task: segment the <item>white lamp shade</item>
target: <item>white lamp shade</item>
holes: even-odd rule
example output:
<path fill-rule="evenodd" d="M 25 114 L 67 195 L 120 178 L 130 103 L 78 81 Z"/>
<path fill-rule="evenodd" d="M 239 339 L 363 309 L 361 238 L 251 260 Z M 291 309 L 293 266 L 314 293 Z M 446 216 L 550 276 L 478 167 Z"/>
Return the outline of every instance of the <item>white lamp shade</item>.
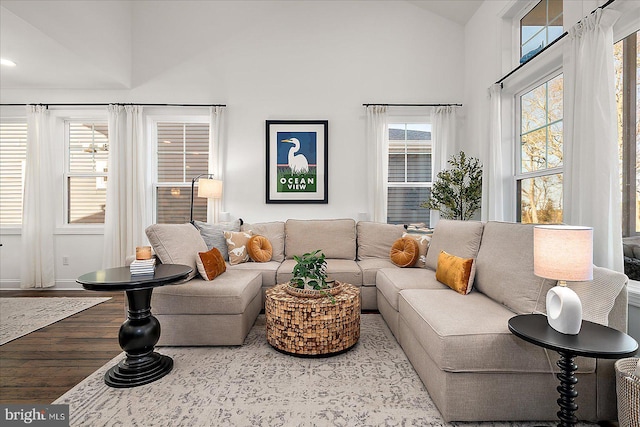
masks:
<path fill-rule="evenodd" d="M 534 274 L 540 277 L 556 280 L 576 281 L 593 280 L 593 229 L 589 227 L 558 225 L 534 226 Z"/>
<path fill-rule="evenodd" d="M 198 197 L 210 198 L 215 199 L 219 199 L 222 197 L 223 181 L 219 180 L 204 178 L 200 178 L 198 181 Z"/>

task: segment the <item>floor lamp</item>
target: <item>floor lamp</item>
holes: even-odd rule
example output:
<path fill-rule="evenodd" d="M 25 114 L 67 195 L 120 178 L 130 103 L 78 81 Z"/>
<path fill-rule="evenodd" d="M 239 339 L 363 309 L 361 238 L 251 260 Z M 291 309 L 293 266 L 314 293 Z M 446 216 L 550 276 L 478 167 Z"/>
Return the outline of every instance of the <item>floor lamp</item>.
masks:
<path fill-rule="evenodd" d="M 191 188 L 190 217 L 190 222 L 194 224 L 193 214 L 194 202 L 194 189 L 196 180 L 198 180 L 198 197 L 204 197 L 210 199 L 222 199 L 222 194 L 223 182 L 220 180 L 213 179 L 213 174 L 200 174 L 192 179 Z"/>

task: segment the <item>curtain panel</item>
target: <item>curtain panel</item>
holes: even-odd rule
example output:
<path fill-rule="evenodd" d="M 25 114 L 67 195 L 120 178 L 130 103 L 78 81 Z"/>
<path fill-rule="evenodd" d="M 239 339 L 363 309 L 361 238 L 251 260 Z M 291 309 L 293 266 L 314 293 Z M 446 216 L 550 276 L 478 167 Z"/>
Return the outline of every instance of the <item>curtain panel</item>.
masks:
<path fill-rule="evenodd" d="M 502 134 L 502 119 L 501 115 L 502 103 L 502 88 L 500 84 L 494 84 L 489 89 L 490 110 L 489 111 L 489 127 L 488 146 L 484 148 L 485 158 L 483 174 L 482 205 L 482 220 L 504 221 L 508 219 L 505 213 L 505 200 L 504 195 L 506 190 L 505 181 L 509 177 L 505 172 L 503 165 Z"/>
<path fill-rule="evenodd" d="M 439 106 L 434 109 L 432 115 L 432 149 L 433 179 L 435 181 L 439 172 L 446 169 L 448 165 L 447 162 L 452 155 L 456 154 L 457 144 L 456 140 L 457 134 L 457 106 Z M 435 227 L 440 218 L 439 211 L 435 210 L 431 210 L 430 215 L 430 228 Z"/>
<path fill-rule="evenodd" d="M 568 40 L 563 50 L 564 95 L 564 222 L 573 225 L 590 226 L 594 228 L 594 263 L 599 266 L 623 272 L 621 217 L 621 203 L 617 133 L 617 122 L 615 98 L 613 52 L 613 26 L 621 13 L 610 9 L 598 10 L 578 23 L 568 31 Z"/>
<path fill-rule="evenodd" d="M 21 238 L 22 257 L 21 270 L 21 288 L 42 288 L 55 286 L 54 253 L 54 243 L 53 239 L 55 210 L 53 198 L 55 177 L 52 163 L 54 156 L 52 150 L 51 136 L 52 132 L 49 112 L 46 106 L 27 105 L 27 132 L 26 155 L 23 197 L 22 227 Z"/>
<path fill-rule="evenodd" d="M 116 267 L 124 265 L 127 256 L 135 254 L 135 247 L 146 243 L 146 238 L 144 234 L 146 205 L 145 197 L 146 179 L 146 148 L 143 136 L 142 106 L 124 105 L 109 105 L 108 111 L 109 156 L 108 163 L 107 195 L 105 213 L 105 221 L 103 267 L 107 268 Z"/>
<path fill-rule="evenodd" d="M 226 157 L 225 150 L 226 146 L 223 142 L 224 130 L 224 107 L 218 106 L 210 107 L 209 117 L 210 126 L 209 137 L 209 144 L 208 173 L 213 174 L 215 179 L 224 180 L 223 172 L 224 170 L 224 160 Z M 222 199 L 212 199 L 208 200 L 207 217 L 208 222 L 218 223 L 220 219 L 220 213 L 223 209 L 224 189 L 223 190 Z"/>
<path fill-rule="evenodd" d="M 387 223 L 388 175 L 388 153 L 389 149 L 388 134 L 388 118 L 386 106 L 366 106 L 366 146 L 368 187 L 367 191 L 368 211 L 371 216 L 371 221 Z"/>

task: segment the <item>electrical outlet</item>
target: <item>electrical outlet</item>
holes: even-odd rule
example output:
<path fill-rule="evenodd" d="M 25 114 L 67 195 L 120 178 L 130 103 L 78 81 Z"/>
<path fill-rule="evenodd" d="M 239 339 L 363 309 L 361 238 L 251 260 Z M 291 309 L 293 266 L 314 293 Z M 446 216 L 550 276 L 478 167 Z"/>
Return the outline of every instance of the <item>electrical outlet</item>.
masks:
<path fill-rule="evenodd" d="M 65 265 L 69 265 L 69 257 L 67 256 L 63 256 L 62 259 L 62 264 Z"/>

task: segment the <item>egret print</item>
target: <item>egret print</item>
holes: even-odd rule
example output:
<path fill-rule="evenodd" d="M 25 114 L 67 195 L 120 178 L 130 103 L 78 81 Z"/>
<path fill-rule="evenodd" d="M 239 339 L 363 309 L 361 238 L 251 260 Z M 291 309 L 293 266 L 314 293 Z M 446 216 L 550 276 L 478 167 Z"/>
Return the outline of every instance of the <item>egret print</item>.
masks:
<path fill-rule="evenodd" d="M 309 169 L 308 161 L 304 154 L 299 153 L 301 145 L 297 138 L 292 138 L 280 141 L 286 143 L 291 143 L 294 145 L 289 149 L 288 156 L 288 165 L 291 170 L 292 174 L 298 174 L 307 173 Z"/>
<path fill-rule="evenodd" d="M 316 192 L 317 170 L 317 132 L 277 132 L 277 192 Z"/>

